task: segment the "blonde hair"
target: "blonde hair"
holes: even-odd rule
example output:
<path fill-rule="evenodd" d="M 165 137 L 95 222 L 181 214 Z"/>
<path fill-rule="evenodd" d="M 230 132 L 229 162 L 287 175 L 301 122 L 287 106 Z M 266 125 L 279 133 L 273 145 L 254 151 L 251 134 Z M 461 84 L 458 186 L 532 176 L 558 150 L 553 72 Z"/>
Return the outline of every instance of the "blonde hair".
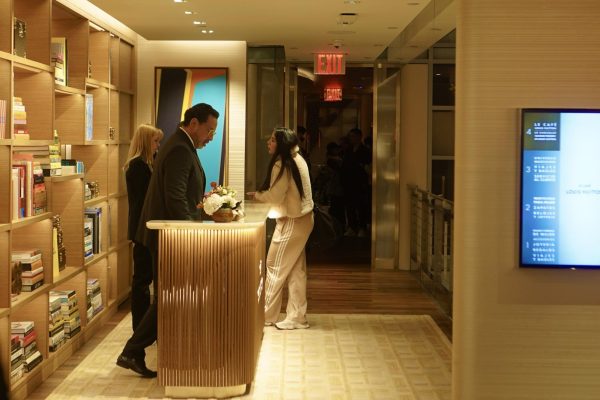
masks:
<path fill-rule="evenodd" d="M 126 172 L 129 167 L 130 161 L 137 157 L 141 157 L 144 162 L 149 166 L 150 170 L 152 170 L 154 155 L 152 152 L 152 142 L 157 135 L 159 140 L 163 138 L 164 134 L 162 130 L 151 125 L 145 124 L 141 124 L 135 132 L 131 141 L 128 153 L 128 157 L 122 169 Z"/>

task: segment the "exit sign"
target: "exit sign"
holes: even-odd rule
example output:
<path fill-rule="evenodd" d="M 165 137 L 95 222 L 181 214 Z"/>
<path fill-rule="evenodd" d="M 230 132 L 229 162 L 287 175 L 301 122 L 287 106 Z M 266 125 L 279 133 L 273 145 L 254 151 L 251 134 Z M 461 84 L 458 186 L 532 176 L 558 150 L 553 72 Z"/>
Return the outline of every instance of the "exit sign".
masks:
<path fill-rule="evenodd" d="M 342 101 L 342 89 L 340 88 L 325 88 L 324 91 L 324 101 L 328 102 L 337 101 Z"/>
<path fill-rule="evenodd" d="M 344 54 L 336 53 L 316 53 L 314 57 L 314 73 L 317 75 L 345 75 L 345 61 Z"/>

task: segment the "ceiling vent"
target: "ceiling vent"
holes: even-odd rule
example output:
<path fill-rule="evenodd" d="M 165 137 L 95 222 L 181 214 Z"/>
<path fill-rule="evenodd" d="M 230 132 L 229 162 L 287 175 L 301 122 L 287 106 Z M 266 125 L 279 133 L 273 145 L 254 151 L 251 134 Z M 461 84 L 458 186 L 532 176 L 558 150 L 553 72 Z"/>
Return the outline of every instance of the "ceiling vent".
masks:
<path fill-rule="evenodd" d="M 338 17 L 338 24 L 345 25 L 351 25 L 355 23 L 357 19 L 358 15 L 355 13 L 340 13 Z"/>

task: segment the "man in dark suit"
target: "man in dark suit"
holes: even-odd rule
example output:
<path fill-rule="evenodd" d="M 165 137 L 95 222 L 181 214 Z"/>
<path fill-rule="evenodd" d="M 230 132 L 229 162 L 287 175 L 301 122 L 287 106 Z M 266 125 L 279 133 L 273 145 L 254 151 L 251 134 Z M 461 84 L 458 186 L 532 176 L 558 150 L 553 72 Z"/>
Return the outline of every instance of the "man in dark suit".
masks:
<path fill-rule="evenodd" d="M 146 222 L 152 220 L 190 220 L 199 219 L 199 212 L 197 206 L 202 200 L 206 182 L 206 178 L 195 149 L 200 149 L 212 140 L 217 124 L 218 112 L 208 104 L 200 103 L 186 110 L 182 124 L 163 144 L 157 156 L 141 215 L 136 238 L 152 252 L 155 282 L 154 301 L 128 341 L 117 361 L 117 365 L 134 371 L 145 377 L 156 377 L 157 373 L 148 369 L 145 364 L 145 348 L 154 343 L 157 337 L 157 304 L 156 275 L 158 246 L 157 239 L 158 235 L 156 230 L 146 229 Z"/>

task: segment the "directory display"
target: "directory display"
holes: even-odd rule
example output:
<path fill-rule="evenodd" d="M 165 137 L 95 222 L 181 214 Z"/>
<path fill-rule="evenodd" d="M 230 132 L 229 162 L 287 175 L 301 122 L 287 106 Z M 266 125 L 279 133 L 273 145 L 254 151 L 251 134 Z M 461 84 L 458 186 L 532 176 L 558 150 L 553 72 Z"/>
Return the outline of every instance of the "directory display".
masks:
<path fill-rule="evenodd" d="M 523 109 L 522 114 L 521 195 L 521 222 L 520 265 L 526 267 L 585 268 L 600 268 L 600 110 L 589 110 Z"/>

